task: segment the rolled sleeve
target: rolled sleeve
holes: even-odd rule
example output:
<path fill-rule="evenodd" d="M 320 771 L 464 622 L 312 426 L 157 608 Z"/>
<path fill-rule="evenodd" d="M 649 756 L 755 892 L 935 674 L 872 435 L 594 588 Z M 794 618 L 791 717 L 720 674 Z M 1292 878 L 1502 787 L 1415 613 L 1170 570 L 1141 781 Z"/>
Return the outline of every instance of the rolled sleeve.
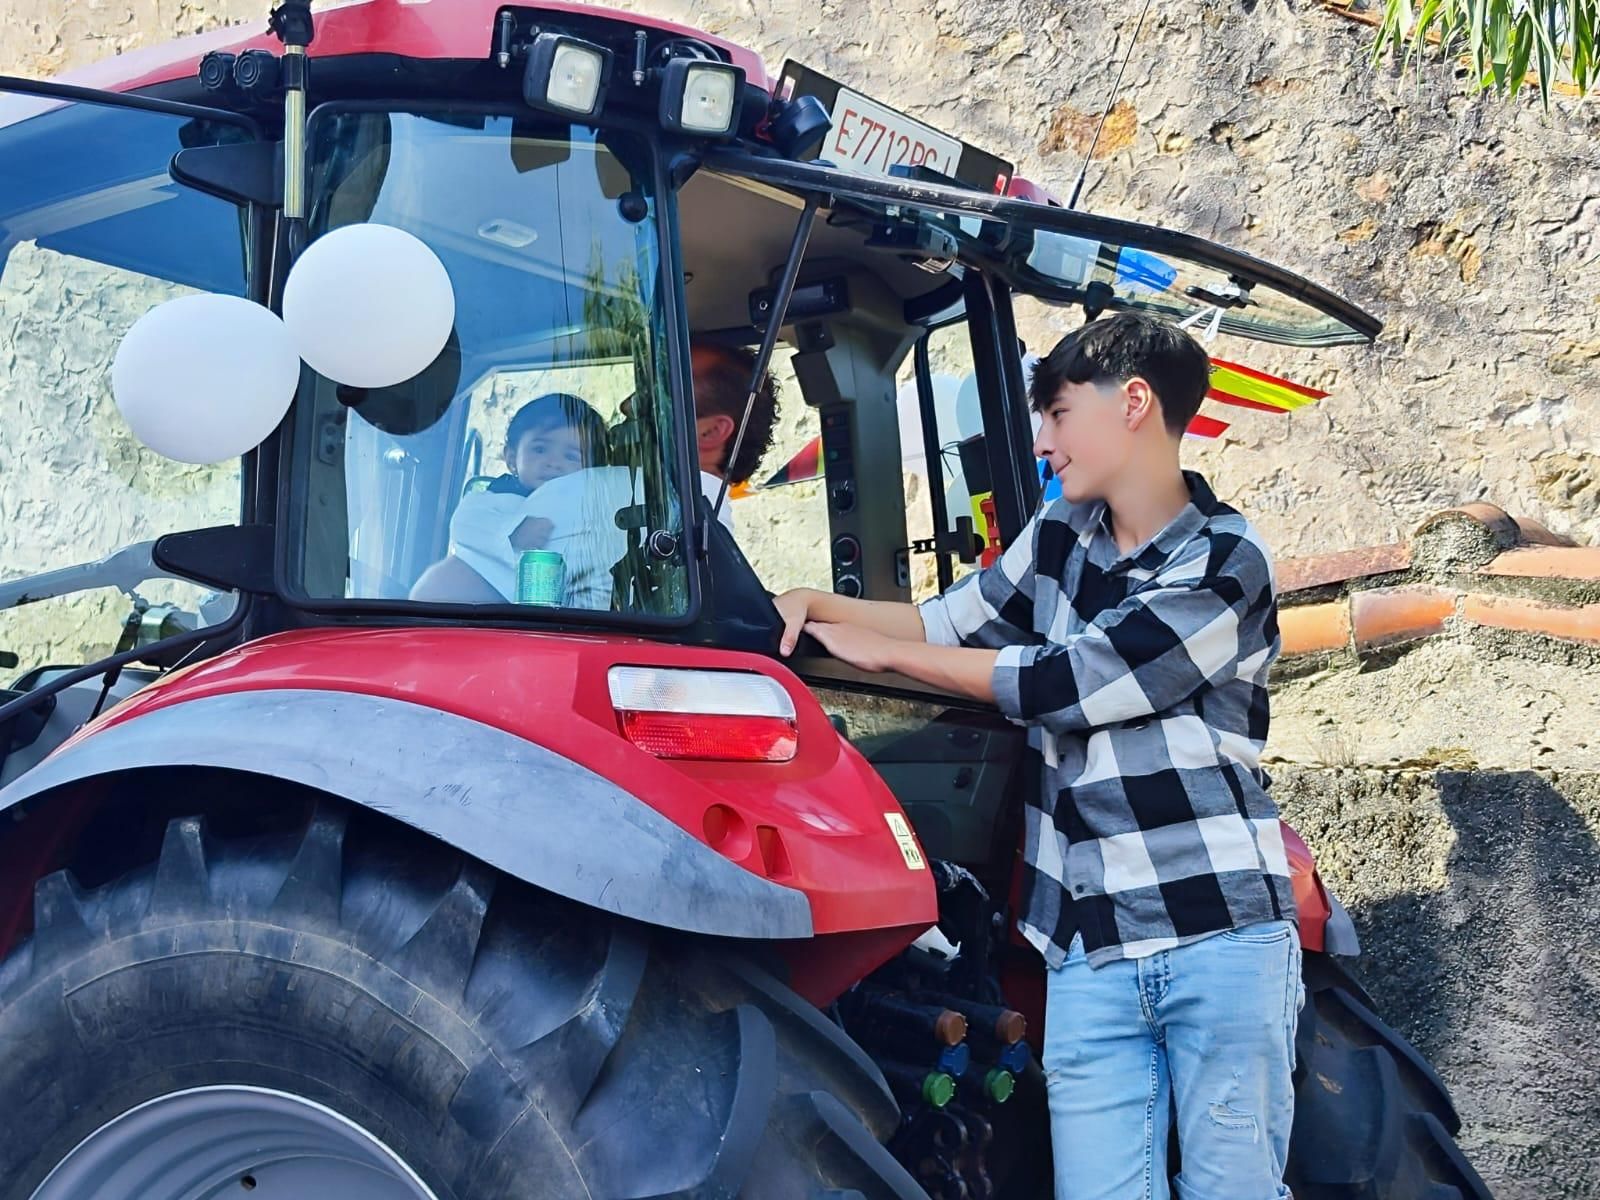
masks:
<path fill-rule="evenodd" d="M 954 647 L 962 645 L 962 639 L 949 614 L 943 596 L 931 598 L 917 605 L 919 615 L 922 620 L 925 640 L 929 645 L 950 646 Z"/>
<path fill-rule="evenodd" d="M 992 684 L 998 706 L 1003 715 L 1015 722 L 1025 722 L 1021 694 L 1021 681 L 1024 673 L 1030 669 L 1042 647 L 1014 644 L 999 650 L 993 670 Z"/>

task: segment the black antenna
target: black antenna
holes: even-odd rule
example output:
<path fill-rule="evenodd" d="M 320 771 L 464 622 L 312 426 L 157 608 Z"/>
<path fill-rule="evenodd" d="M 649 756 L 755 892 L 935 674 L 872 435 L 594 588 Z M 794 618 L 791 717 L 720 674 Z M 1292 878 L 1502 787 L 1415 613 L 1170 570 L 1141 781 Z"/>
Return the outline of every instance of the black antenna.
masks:
<path fill-rule="evenodd" d="M 1092 158 L 1094 150 L 1119 93 L 1123 77 L 1150 7 L 1150 0 L 1145 0 L 1144 6 L 1100 118 L 1066 208 L 1072 210 L 1076 208 Z"/>

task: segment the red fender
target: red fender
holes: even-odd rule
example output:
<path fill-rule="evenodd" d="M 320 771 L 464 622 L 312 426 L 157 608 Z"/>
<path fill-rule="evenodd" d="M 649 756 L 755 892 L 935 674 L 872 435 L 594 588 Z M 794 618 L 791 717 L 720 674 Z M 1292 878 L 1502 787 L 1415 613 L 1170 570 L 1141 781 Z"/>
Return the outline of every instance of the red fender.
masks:
<path fill-rule="evenodd" d="M 1290 867 L 1292 884 L 1298 914 L 1300 938 L 1303 949 L 1325 952 L 1325 930 L 1332 913 L 1332 904 L 1317 872 L 1313 856 L 1303 840 L 1293 828 L 1285 822 L 1281 824 L 1286 855 Z"/>

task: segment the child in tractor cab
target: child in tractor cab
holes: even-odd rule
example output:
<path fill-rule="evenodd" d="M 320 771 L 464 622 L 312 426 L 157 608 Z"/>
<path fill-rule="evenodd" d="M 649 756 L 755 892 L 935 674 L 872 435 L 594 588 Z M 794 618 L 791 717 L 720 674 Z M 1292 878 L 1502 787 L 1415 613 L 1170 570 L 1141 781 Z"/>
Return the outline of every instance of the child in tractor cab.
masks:
<path fill-rule="evenodd" d="M 601 610 L 610 608 L 612 581 L 609 569 L 625 551 L 625 536 L 616 528 L 616 511 L 632 502 L 636 482 L 621 465 L 610 473 L 592 470 L 608 464 L 608 432 L 598 413 L 576 396 L 551 394 L 525 404 L 510 422 L 505 453 L 510 472 L 463 496 L 450 525 L 450 555 L 426 569 L 410 592 L 411 600 L 463 604 L 504 604 L 514 598 L 517 560 L 524 551 L 549 547 L 562 550 L 567 561 L 565 606 Z M 702 494 L 714 505 L 725 479 L 732 485 L 749 481 L 772 444 L 777 416 L 777 389 L 769 373 L 759 381 L 746 433 L 734 460 L 734 445 L 756 359 L 750 350 L 695 341 L 691 346 L 696 448 Z M 731 505 L 725 500 L 718 514 L 719 523 L 733 533 Z M 627 420 L 638 419 L 627 400 L 622 411 Z M 532 506 L 545 515 L 522 515 Z"/>
<path fill-rule="evenodd" d="M 870 602 L 802 589 L 779 597 L 785 655 L 803 630 L 859 669 L 890 671 L 989 702 L 1030 730 L 1029 746 L 1042 759 L 1043 793 L 1027 805 L 1023 905 L 1018 927 L 1048 967 L 1044 1049 L 1058 1200 L 1130 1200 L 1167 1195 L 1169 1110 L 1176 1113 L 1182 1200 L 1281 1200 L 1293 1104 L 1294 1039 L 1302 995 L 1295 907 L 1279 821 L 1258 762 L 1268 727 L 1267 672 L 1279 648 L 1271 557 L 1252 526 L 1179 463 L 1180 439 L 1209 387 L 1206 352 L 1182 330 L 1146 314 L 1123 313 L 1089 323 L 1062 340 L 1034 369 L 1029 397 L 1042 422 L 1033 448 L 1060 480 L 1061 497 L 1045 505 L 996 563 L 921 606 Z"/>
<path fill-rule="evenodd" d="M 549 518 L 520 516 L 528 497 L 546 484 L 607 462 L 607 429 L 599 413 L 580 398 L 565 393 L 550 393 L 527 402 L 513 416 L 508 427 L 504 456 L 509 471 L 469 490 L 462 498 L 451 521 L 449 556 L 428 568 L 411 590 L 410 599 L 454 603 L 507 603 L 515 596 L 517 560 L 524 550 L 543 548 L 554 527 Z M 569 580 L 582 588 L 584 580 Z"/>

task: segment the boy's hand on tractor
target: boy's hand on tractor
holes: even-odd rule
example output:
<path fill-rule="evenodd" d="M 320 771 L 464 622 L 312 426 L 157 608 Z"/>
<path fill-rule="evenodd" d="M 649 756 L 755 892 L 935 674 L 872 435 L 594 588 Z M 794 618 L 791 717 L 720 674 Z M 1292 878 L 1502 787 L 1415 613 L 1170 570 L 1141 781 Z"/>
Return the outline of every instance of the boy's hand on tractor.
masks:
<path fill-rule="evenodd" d="M 891 669 L 891 651 L 896 648 L 896 640 L 879 633 L 853 625 L 809 621 L 804 624 L 804 631 L 817 639 L 832 656 L 863 670 L 877 672 Z"/>
<path fill-rule="evenodd" d="M 784 626 L 780 644 L 780 654 L 785 657 L 791 655 L 799 637 L 809 618 L 809 608 L 811 600 L 816 594 L 812 589 L 797 587 L 774 598 L 774 604 L 783 620 Z"/>

